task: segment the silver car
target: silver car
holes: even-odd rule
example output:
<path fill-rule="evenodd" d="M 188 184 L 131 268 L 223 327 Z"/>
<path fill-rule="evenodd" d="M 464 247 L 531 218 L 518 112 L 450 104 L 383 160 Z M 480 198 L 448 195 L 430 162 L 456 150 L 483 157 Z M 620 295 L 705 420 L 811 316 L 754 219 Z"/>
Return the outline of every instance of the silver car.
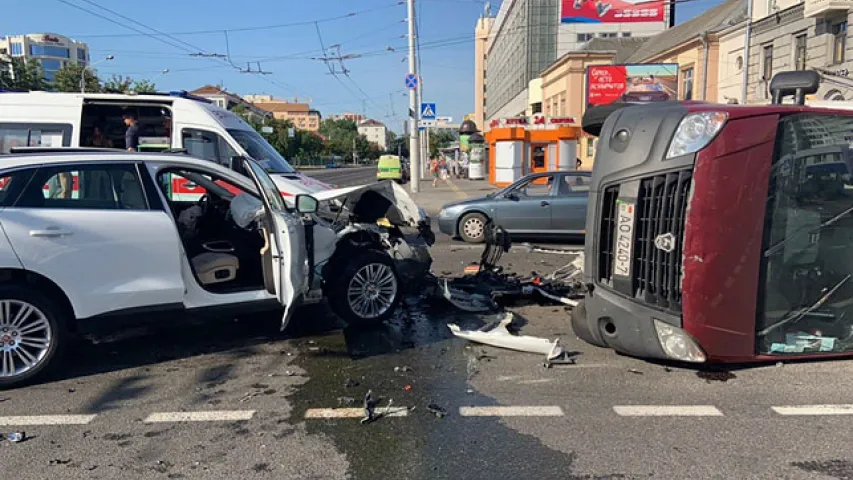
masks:
<path fill-rule="evenodd" d="M 446 204 L 439 213 L 439 228 L 441 232 L 471 243 L 483 242 L 486 223 L 491 220 L 508 231 L 515 238 L 584 238 L 590 178 L 590 172 L 579 171 L 533 173 L 507 187 L 483 197 Z"/>

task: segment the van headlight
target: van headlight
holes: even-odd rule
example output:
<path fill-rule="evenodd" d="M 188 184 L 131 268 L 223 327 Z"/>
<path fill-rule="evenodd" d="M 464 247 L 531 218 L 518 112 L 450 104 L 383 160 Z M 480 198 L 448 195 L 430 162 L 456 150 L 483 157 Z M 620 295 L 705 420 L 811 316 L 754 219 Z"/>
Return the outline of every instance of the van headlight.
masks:
<path fill-rule="evenodd" d="M 728 116 L 726 112 L 702 112 L 689 114 L 682 119 L 670 144 L 666 157 L 668 159 L 697 152 L 709 144 L 724 126 Z"/>
<path fill-rule="evenodd" d="M 655 328 L 659 342 L 665 354 L 672 359 L 688 362 L 697 363 L 703 363 L 708 359 L 701 348 L 689 334 L 682 329 L 663 322 L 657 319 L 653 319 Z"/>

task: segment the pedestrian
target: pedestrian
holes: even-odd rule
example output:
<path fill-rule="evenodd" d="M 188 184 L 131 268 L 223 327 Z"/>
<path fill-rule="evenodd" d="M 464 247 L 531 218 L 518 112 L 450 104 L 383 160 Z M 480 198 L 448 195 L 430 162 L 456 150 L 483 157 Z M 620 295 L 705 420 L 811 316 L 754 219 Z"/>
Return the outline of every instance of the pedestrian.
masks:
<path fill-rule="evenodd" d="M 130 111 L 126 111 L 122 116 L 124 123 L 127 127 L 125 134 L 125 146 L 128 151 L 138 152 L 140 131 L 136 114 Z"/>
<path fill-rule="evenodd" d="M 443 157 L 439 162 L 440 174 L 440 176 L 442 180 L 446 180 L 448 176 L 448 166 L 446 161 Z"/>
<path fill-rule="evenodd" d="M 452 178 L 458 179 L 459 177 L 459 164 L 458 160 L 454 157 L 450 159 L 450 166 L 451 170 Z"/>
<path fill-rule="evenodd" d="M 580 158 L 576 158 L 576 170 L 580 170 L 582 166 L 582 161 Z"/>
<path fill-rule="evenodd" d="M 437 159 L 433 158 L 430 163 L 430 169 L 433 179 L 433 186 L 437 188 L 439 173 L 439 163 Z"/>

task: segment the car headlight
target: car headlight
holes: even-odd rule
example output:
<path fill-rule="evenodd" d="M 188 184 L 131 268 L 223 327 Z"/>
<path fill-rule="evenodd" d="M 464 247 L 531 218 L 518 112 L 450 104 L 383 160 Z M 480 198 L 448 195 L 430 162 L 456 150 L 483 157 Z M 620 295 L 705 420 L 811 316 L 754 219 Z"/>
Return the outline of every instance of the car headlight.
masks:
<path fill-rule="evenodd" d="M 702 112 L 698 113 L 689 114 L 682 119 L 670 144 L 666 157 L 668 159 L 683 155 L 697 152 L 709 144 L 719 132 L 722 128 L 727 120 L 727 113 L 723 112 Z"/>
<path fill-rule="evenodd" d="M 668 324 L 657 319 L 654 319 L 654 325 L 658 339 L 665 354 L 671 358 L 682 361 L 696 363 L 704 363 L 707 359 L 704 352 L 690 335 L 682 329 Z"/>
<path fill-rule="evenodd" d="M 446 209 L 441 209 L 439 213 L 439 217 L 447 217 L 448 212 L 447 211 Z"/>

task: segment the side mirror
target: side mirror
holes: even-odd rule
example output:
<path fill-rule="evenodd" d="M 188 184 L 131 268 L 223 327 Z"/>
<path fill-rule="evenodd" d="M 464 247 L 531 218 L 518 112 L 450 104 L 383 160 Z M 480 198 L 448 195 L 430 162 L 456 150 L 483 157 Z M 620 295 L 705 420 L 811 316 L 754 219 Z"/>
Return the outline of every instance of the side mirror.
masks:
<path fill-rule="evenodd" d="M 303 194 L 297 195 L 295 200 L 297 212 L 301 214 L 313 214 L 317 212 L 318 208 L 318 200 L 311 195 Z"/>
<path fill-rule="evenodd" d="M 505 199 L 506 198 L 515 201 L 517 201 L 519 198 L 517 194 L 513 192 L 508 192 L 504 194 Z"/>
<path fill-rule="evenodd" d="M 242 174 L 246 174 L 245 170 L 243 166 L 243 161 L 245 157 L 241 156 L 233 156 L 228 159 L 228 165 L 227 165 L 229 169 Z"/>

